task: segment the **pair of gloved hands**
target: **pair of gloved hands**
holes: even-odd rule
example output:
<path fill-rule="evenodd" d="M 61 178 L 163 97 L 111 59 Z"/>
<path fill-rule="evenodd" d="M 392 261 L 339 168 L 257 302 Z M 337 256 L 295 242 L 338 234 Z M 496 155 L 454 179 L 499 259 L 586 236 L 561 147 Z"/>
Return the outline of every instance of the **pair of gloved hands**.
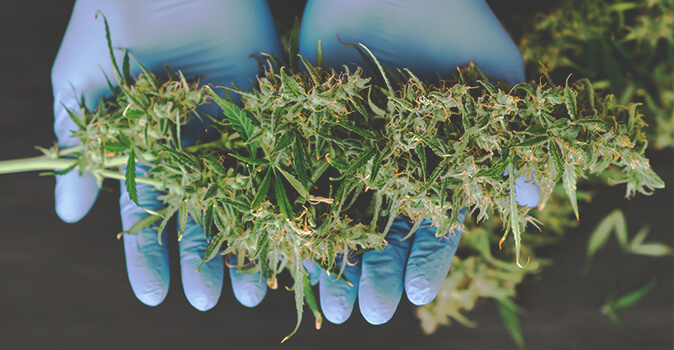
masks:
<path fill-rule="evenodd" d="M 111 97 L 104 74 L 113 75 L 106 45 L 103 21 L 93 19 L 97 10 L 101 10 L 109 21 L 113 46 L 125 48 L 153 72 L 163 74 L 165 64 L 187 76 L 205 75 L 200 83 L 230 87 L 232 82 L 244 89 L 252 88 L 259 65 L 248 56 L 262 52 L 284 56 L 267 2 L 263 0 L 158 0 L 79 1 L 76 5 L 51 73 L 55 102 L 55 129 L 59 147 L 73 146 L 76 142 L 70 135 L 75 128 L 62 105 L 76 110 L 81 97 L 89 108 L 95 108 L 100 98 Z M 337 35 L 345 42 L 365 44 L 388 69 L 407 67 L 422 79 L 433 80 L 451 75 L 457 66 L 473 61 L 489 76 L 514 84 L 524 80 L 522 55 L 484 0 L 309 0 L 305 8 L 300 35 L 300 54 L 315 63 L 318 40 L 321 40 L 326 64 L 333 67 L 354 63 L 364 65 L 356 51 L 339 43 Z M 353 283 L 352 287 L 310 264 L 306 265 L 313 283 L 320 283 L 320 304 L 326 318 L 333 323 L 342 323 L 351 315 L 357 295 L 362 316 L 372 324 L 386 323 L 392 316 L 402 296 L 403 285 L 411 302 L 420 306 L 434 299 L 449 270 L 462 232 L 438 240 L 435 229 L 427 219 L 410 239 L 400 241 L 413 225 L 407 218 L 397 217 L 386 238 L 389 243 L 384 250 L 367 252 L 346 268 L 345 277 Z M 129 279 L 136 296 L 150 307 L 161 303 L 167 294 L 169 283 L 168 244 L 171 236 L 163 233 L 161 246 L 155 230 L 148 228 L 135 234 L 123 235 Z M 205 311 L 217 304 L 223 283 L 223 260 L 219 255 L 196 272 L 208 244 L 201 228 L 191 219 L 183 238 L 179 243 L 182 282 L 187 298 L 195 308 Z M 70 173 L 56 178 L 56 212 L 65 222 L 76 222 L 86 215 L 94 203 L 99 190 L 92 175 Z M 244 305 L 252 307 L 260 303 L 268 289 L 260 274 L 241 273 L 230 267 L 231 282 L 236 298 Z M 120 205 L 123 229 L 127 230 L 148 214 L 129 199 L 125 186 L 121 186 Z M 539 196 L 536 186 L 519 178 L 517 197 L 519 204 L 536 206 Z M 155 210 L 161 207 L 155 190 L 139 184 L 138 195 L 142 207 Z M 194 142 L 206 127 L 199 120 L 193 120 L 182 131 L 184 145 Z M 200 112 L 218 116 L 222 114 L 214 105 L 202 106 Z M 139 67 L 132 65 L 133 74 L 141 73 Z M 463 221 L 465 208 L 458 218 Z"/>

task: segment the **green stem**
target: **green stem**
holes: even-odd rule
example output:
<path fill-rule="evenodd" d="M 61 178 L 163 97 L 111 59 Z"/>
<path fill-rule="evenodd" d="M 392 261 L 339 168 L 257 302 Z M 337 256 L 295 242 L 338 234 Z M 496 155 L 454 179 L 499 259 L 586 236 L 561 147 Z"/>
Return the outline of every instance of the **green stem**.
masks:
<path fill-rule="evenodd" d="M 12 160 L 0 161 L 0 174 L 19 173 L 24 172 L 54 170 L 65 169 L 77 162 L 77 159 L 69 158 L 52 158 L 45 156 Z M 91 172 L 102 177 L 107 178 L 121 180 L 125 180 L 125 176 L 120 172 L 103 169 L 96 169 Z M 160 181 L 143 177 L 137 177 L 136 182 L 140 184 L 144 184 L 152 186 L 160 190 L 164 190 L 175 186 L 166 185 Z M 128 156 L 121 156 L 106 160 L 105 164 L 106 168 L 113 168 L 123 166 L 128 161 Z M 150 162 L 156 158 L 150 154 L 144 154 L 143 157 Z"/>
<path fill-rule="evenodd" d="M 78 160 L 74 159 L 62 158 L 55 159 L 44 156 L 14 160 L 0 161 L 0 174 L 16 173 L 43 170 L 53 170 L 64 169 L 70 166 Z"/>

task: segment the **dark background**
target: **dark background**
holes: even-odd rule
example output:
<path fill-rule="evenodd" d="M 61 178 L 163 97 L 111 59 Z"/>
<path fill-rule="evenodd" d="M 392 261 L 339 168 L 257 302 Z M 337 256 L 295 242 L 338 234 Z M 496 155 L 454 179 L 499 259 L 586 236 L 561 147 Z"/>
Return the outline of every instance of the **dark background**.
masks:
<path fill-rule="evenodd" d="M 105 182 L 113 190 L 103 191 L 90 214 L 78 224 L 65 224 L 58 219 L 53 208 L 53 179 L 29 173 L 0 176 L 0 345 L 0 349 L 169 349 L 217 347 L 254 349 L 282 347 L 289 349 L 319 348 L 328 349 L 368 348 L 373 349 L 515 349 L 492 302 L 483 302 L 467 316 L 480 324 L 475 330 L 456 325 L 426 337 L 422 332 L 413 307 L 404 297 L 393 319 L 383 326 L 372 326 L 364 320 L 357 309 L 345 325 L 333 325 L 326 321 L 320 331 L 313 330 L 313 319 L 308 312 L 299 332 L 285 344 L 279 345 L 280 340 L 295 326 L 294 294 L 282 290 L 270 291 L 261 305 L 253 309 L 244 308 L 234 299 L 227 276 L 220 303 L 205 314 L 192 308 L 184 297 L 178 270 L 176 244 L 172 245 L 172 277 L 170 291 L 165 301 L 156 308 L 145 306 L 135 298 L 127 280 L 122 242 L 114 237 L 121 229 L 118 211 L 118 189 L 115 182 Z M 614 239 L 599 253 L 589 274 L 581 273 L 588 235 L 600 219 L 614 208 L 621 208 L 626 213 L 630 236 L 646 223 L 652 228 L 648 239 L 672 244 L 674 231 L 673 174 L 674 154 L 670 151 L 649 153 L 654 169 L 667 182 L 667 188 L 649 197 L 641 195 L 629 201 L 623 198 L 624 187 L 605 188 L 590 205 L 582 207 L 580 226 L 569 232 L 561 244 L 542 250 L 539 256 L 554 259 L 554 265 L 545 270 L 539 280 L 521 285 L 517 302 L 529 310 L 522 320 L 524 336 L 530 349 L 673 349 L 673 261 L 671 257 L 656 259 L 623 254 Z M 49 146 L 53 142 L 50 70 L 71 13 L 73 1 L 3 1 L 0 13 L 0 159 L 38 156 L 35 145 Z M 613 283 L 623 292 L 639 287 L 654 276 L 659 283 L 639 305 L 619 312 L 632 331 L 624 333 L 597 311 Z M 286 15 L 301 14 L 302 2 L 272 0 L 275 10 Z M 511 19 L 524 18 L 514 2 L 509 8 L 498 4 L 494 9 L 498 17 Z"/>

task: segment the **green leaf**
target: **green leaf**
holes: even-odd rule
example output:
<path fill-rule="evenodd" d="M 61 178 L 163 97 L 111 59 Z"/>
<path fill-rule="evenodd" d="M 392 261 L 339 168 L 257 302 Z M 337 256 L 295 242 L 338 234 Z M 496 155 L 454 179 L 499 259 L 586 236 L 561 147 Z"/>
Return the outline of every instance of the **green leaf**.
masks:
<path fill-rule="evenodd" d="M 647 283 L 640 287 L 618 298 L 614 301 L 612 305 L 612 309 L 617 310 L 635 305 L 637 303 L 649 292 L 657 285 L 656 280 L 652 279 L 647 282 Z"/>
<path fill-rule="evenodd" d="M 107 19 L 100 10 L 97 10 L 94 19 L 98 19 L 97 18 L 99 14 L 103 17 L 104 21 L 106 41 L 110 60 L 113 67 L 113 72 L 117 81 L 120 86 L 124 84 L 121 73 L 116 61 L 112 45 L 110 32 L 108 23 Z"/>
<path fill-rule="evenodd" d="M 234 154 L 229 154 L 235 158 L 247 163 L 254 165 L 268 165 L 269 163 L 270 162 L 266 159 L 261 159 L 245 157 Z"/>
<path fill-rule="evenodd" d="M 450 163 L 450 158 L 444 158 L 438 165 L 431 174 L 429 178 L 419 192 L 421 194 L 425 193 L 431 186 L 435 181 L 437 179 L 448 170 Z"/>
<path fill-rule="evenodd" d="M 564 92 L 565 102 L 567 109 L 568 113 L 572 120 L 576 118 L 577 116 L 577 105 L 576 98 L 572 90 L 569 86 L 568 82 L 571 75 L 570 74 L 567 78 L 565 87 Z"/>
<path fill-rule="evenodd" d="M 71 165 L 63 169 L 56 170 L 52 172 L 41 173 L 40 175 L 47 175 L 60 176 L 65 175 L 69 173 L 73 170 L 76 169 L 79 164 L 78 162 L 74 162 Z"/>
<path fill-rule="evenodd" d="M 277 203 L 278 206 L 282 214 L 292 222 L 295 218 L 294 213 L 282 183 L 282 179 L 274 170 L 274 185 Z"/>
<path fill-rule="evenodd" d="M 366 139 L 375 140 L 379 139 L 376 135 L 371 132 L 355 126 L 350 125 L 340 122 L 335 122 L 329 121 L 329 123 L 339 126 L 357 134 L 366 138 Z"/>
<path fill-rule="evenodd" d="M 372 147 L 352 161 L 350 163 L 344 172 L 338 177 L 332 180 L 340 180 L 345 177 L 350 176 L 358 170 L 360 169 L 372 158 L 376 151 L 376 147 Z"/>
<path fill-rule="evenodd" d="M 132 148 L 129 154 L 126 167 L 125 179 L 125 183 L 127 191 L 131 200 L 137 205 L 141 207 L 138 201 L 137 191 L 136 184 L 136 171 L 135 154 L 135 150 Z"/>
<path fill-rule="evenodd" d="M 185 233 L 188 217 L 189 214 L 187 208 L 187 201 L 183 200 L 180 205 L 179 212 L 179 228 L 178 239 L 180 240 L 184 234 Z"/>
<path fill-rule="evenodd" d="M 60 101 L 60 103 L 67 113 L 71 119 L 76 125 L 80 130 L 86 130 L 86 126 L 79 116 L 72 111 L 68 108 L 62 103 Z"/>
<path fill-rule="evenodd" d="M 317 51 L 317 59 L 316 64 L 317 66 L 322 68 L 324 65 L 324 59 L 323 55 L 322 46 L 321 40 L 318 40 Z"/>
<path fill-rule="evenodd" d="M 427 176 L 426 169 L 427 165 L 427 161 L 425 153 L 425 147 L 423 146 L 418 146 L 414 149 L 415 153 L 419 159 L 422 173 L 423 180 L 426 181 Z"/>
<path fill-rule="evenodd" d="M 300 181 L 306 189 L 310 187 L 310 181 L 306 172 L 310 168 L 308 157 L 301 142 L 299 135 L 296 135 L 296 139 L 292 146 L 293 146 L 293 157 L 294 159 L 293 164 L 296 169 Z"/>
<path fill-rule="evenodd" d="M 270 184 L 272 179 L 271 174 L 273 171 L 271 167 L 267 171 L 267 172 L 257 192 L 252 201 L 250 209 L 255 210 L 264 200 L 269 190 Z"/>
<path fill-rule="evenodd" d="M 122 67 L 123 71 L 123 77 L 125 85 L 130 85 L 133 83 L 133 79 L 131 78 L 130 69 L 130 64 L 129 55 L 128 51 L 124 50 L 125 54 L 123 59 L 123 63 Z"/>
<path fill-rule="evenodd" d="M 257 259 L 260 269 L 261 278 L 265 276 L 269 261 L 268 262 L 268 257 L 270 246 L 271 241 L 265 231 L 260 231 L 256 244 Z"/>
<path fill-rule="evenodd" d="M 319 76 L 318 75 L 315 69 L 303 56 L 299 55 L 298 55 L 301 61 L 309 73 L 309 74 L 312 79 L 312 80 L 317 87 L 321 85 Z"/>
<path fill-rule="evenodd" d="M 299 240 L 292 240 L 293 254 L 293 269 L 292 274 L 294 281 L 293 288 L 295 295 L 295 299 L 297 315 L 297 321 L 294 330 L 282 340 L 282 343 L 289 339 L 298 330 L 301 323 L 304 303 L 304 282 L 306 271 L 302 263 L 302 257 L 300 253 Z"/>
<path fill-rule="evenodd" d="M 271 153 L 272 156 L 283 150 L 292 144 L 292 142 L 295 138 L 295 137 L 294 133 L 290 132 L 285 132 L 279 137 L 275 138 L 275 145 Z"/>
<path fill-rule="evenodd" d="M 246 112 L 234 104 L 228 101 L 223 99 L 212 90 L 209 86 L 205 86 L 206 91 L 209 93 L 211 98 L 219 105 L 228 121 L 229 121 L 244 142 L 248 140 L 254 134 L 254 127 L 250 118 L 246 116 Z"/>
<path fill-rule="evenodd" d="M 106 151 L 116 153 L 120 153 L 130 148 L 130 145 L 122 142 L 118 142 L 110 141 L 105 143 L 104 148 Z"/>
<path fill-rule="evenodd" d="M 513 147 L 524 148 L 533 148 L 533 147 L 545 142 L 549 139 L 547 135 L 543 135 L 541 136 L 535 137 L 527 140 L 516 145 Z"/>
<path fill-rule="evenodd" d="M 121 234 L 133 234 L 146 228 L 150 227 L 162 218 L 161 216 L 157 215 L 153 215 L 149 214 L 142 219 L 138 221 L 128 230 Z M 163 215 L 167 212 L 168 208 L 164 208 L 157 211 L 157 213 Z"/>
<path fill-rule="evenodd" d="M 599 224 L 595 228 L 591 234 L 588 244 L 586 256 L 587 261 L 586 265 L 589 266 L 596 253 L 605 245 L 612 232 L 618 227 L 623 227 L 625 230 L 626 224 L 624 216 L 620 209 L 615 209 L 601 220 Z"/>
<path fill-rule="evenodd" d="M 561 179 L 564 173 L 564 163 L 562 159 L 561 153 L 558 146 L 554 140 L 549 140 L 548 146 L 550 153 L 552 157 L 557 174 L 554 180 L 555 184 Z"/>
<path fill-rule="evenodd" d="M 207 167 L 211 169 L 214 173 L 220 176 L 227 176 L 227 171 L 222 164 L 222 163 L 209 154 L 208 156 L 207 156 L 203 158 L 202 159 Z"/>
<path fill-rule="evenodd" d="M 204 202 L 212 198 L 214 198 L 218 191 L 218 187 L 217 183 L 213 182 L 208 187 L 201 200 L 203 202 Z"/>
<path fill-rule="evenodd" d="M 209 245 L 206 251 L 205 255 L 200 264 L 196 270 L 196 272 L 199 272 L 202 266 L 206 263 L 213 259 L 219 252 L 222 245 L 226 240 L 223 232 L 219 232 L 213 239 Z"/>
<path fill-rule="evenodd" d="M 299 43 L 299 38 L 300 26 L 301 22 L 299 18 L 296 17 L 290 34 L 288 43 L 289 63 L 290 69 L 292 73 L 298 73 L 298 65 Z"/>
<path fill-rule="evenodd" d="M 515 304 L 511 300 L 507 299 L 507 303 L 499 299 L 495 299 L 497 307 L 503 323 L 506 329 L 513 340 L 519 349 L 525 349 L 525 343 L 522 331 L 521 324 L 517 312 L 508 305 L 508 303 Z"/>
<path fill-rule="evenodd" d="M 379 70 L 389 92 L 389 97 L 391 97 L 395 96 L 394 92 L 390 84 L 386 74 L 383 68 L 376 57 L 374 55 L 366 46 L 361 43 L 358 44 L 371 56 L 371 57 L 374 63 Z"/>
<path fill-rule="evenodd" d="M 510 213 L 509 217 L 510 225 L 510 229 L 513 233 L 514 237 L 516 252 L 516 263 L 520 268 L 524 267 L 519 262 L 520 257 L 521 241 L 522 228 L 519 215 L 519 209 L 518 205 L 516 201 L 516 193 L 515 176 L 514 171 L 508 175 L 509 185 L 509 205 Z M 504 240 L 506 236 L 504 235 L 499 243 L 499 247 Z M 507 230 L 506 233 L 507 236 Z"/>
<path fill-rule="evenodd" d="M 637 246 L 630 248 L 629 252 L 640 255 L 654 257 L 662 257 L 672 255 L 672 247 L 662 243 L 644 243 Z"/>
<path fill-rule="evenodd" d="M 200 171 L 200 165 L 198 161 L 192 156 L 186 153 L 172 149 L 166 146 L 161 145 L 162 150 L 166 152 L 178 163 L 183 167 L 188 168 L 195 171 Z"/>
<path fill-rule="evenodd" d="M 214 205 L 208 205 L 205 211 L 204 212 L 203 219 L 203 223 L 204 235 L 209 239 L 212 235 L 212 228 L 214 221 Z"/>
<path fill-rule="evenodd" d="M 571 204 L 577 220 L 579 220 L 578 207 L 576 196 L 576 185 L 577 177 L 575 165 L 566 163 L 568 164 L 564 164 L 564 173 L 562 177 L 563 185 L 564 189 Z"/>
<path fill-rule="evenodd" d="M 279 167 L 276 167 L 277 170 L 281 172 L 281 173 L 303 198 L 308 199 L 309 195 L 308 191 L 307 191 L 301 183 L 291 174 L 285 171 Z"/>
<path fill-rule="evenodd" d="M 313 290 L 308 273 L 305 272 L 304 275 L 303 282 L 304 294 L 304 298 L 307 304 L 311 310 L 314 316 L 315 320 L 315 326 L 317 330 L 321 328 L 322 322 L 322 316 L 320 311 L 319 311 L 315 296 Z"/>

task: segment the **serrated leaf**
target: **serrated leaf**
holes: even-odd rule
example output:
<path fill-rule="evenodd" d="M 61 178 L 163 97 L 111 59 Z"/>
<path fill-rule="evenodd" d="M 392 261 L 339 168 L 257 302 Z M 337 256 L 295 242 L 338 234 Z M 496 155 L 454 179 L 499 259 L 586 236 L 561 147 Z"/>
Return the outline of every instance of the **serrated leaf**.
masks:
<path fill-rule="evenodd" d="M 119 142 L 110 141 L 105 143 L 104 148 L 107 152 L 120 153 L 130 148 L 130 146 L 131 145 L 120 142 Z"/>
<path fill-rule="evenodd" d="M 111 40 L 111 36 L 109 26 L 107 19 L 100 10 L 97 10 L 94 19 L 98 17 L 99 14 L 103 17 L 104 21 L 105 33 L 107 46 L 110 60 L 113 67 L 113 72 L 117 81 L 118 85 L 123 85 L 124 83 L 120 70 L 118 66 L 115 58 Z"/>
<path fill-rule="evenodd" d="M 576 98 L 571 88 L 570 88 L 568 83 L 570 78 L 570 74 L 567 78 L 564 91 L 565 103 L 568 112 L 570 117 L 573 121 L 577 116 L 577 105 Z"/>
<path fill-rule="evenodd" d="M 310 182 L 307 174 L 306 173 L 309 168 L 309 161 L 302 144 L 300 139 L 298 135 L 296 135 L 296 139 L 294 144 L 292 145 L 293 149 L 293 154 L 294 160 L 293 164 L 297 171 L 299 179 L 305 188 L 310 188 Z"/>
<path fill-rule="evenodd" d="M 274 155 L 291 145 L 295 137 L 294 133 L 290 132 L 286 132 L 282 134 L 280 138 L 276 138 L 275 143 L 275 145 L 270 155 Z"/>
<path fill-rule="evenodd" d="M 123 63 L 122 67 L 123 71 L 123 77 L 125 85 L 131 85 L 133 82 L 130 72 L 130 62 L 129 55 L 128 51 L 124 50 L 125 54 L 123 59 Z"/>
<path fill-rule="evenodd" d="M 306 271 L 302 263 L 302 258 L 300 252 L 299 242 L 297 240 L 293 240 L 292 244 L 293 250 L 293 265 L 292 276 L 294 280 L 293 288 L 295 296 L 296 309 L 297 313 L 297 321 L 294 330 L 282 340 L 282 343 L 289 339 L 298 330 L 301 323 L 304 303 L 304 282 Z"/>
<path fill-rule="evenodd" d="M 162 145 L 161 147 L 163 151 L 165 151 L 175 160 L 184 167 L 191 169 L 195 171 L 200 171 L 200 165 L 196 159 L 192 156 L 186 153 L 181 152 Z"/>
<path fill-rule="evenodd" d="M 421 146 L 417 146 L 414 150 L 416 154 L 419 159 L 422 173 L 423 181 L 426 181 L 427 176 L 426 169 L 427 165 L 427 161 L 425 153 L 425 147 Z"/>
<path fill-rule="evenodd" d="M 268 262 L 268 257 L 270 246 L 271 241 L 265 231 L 261 231 L 258 237 L 256 244 L 257 259 L 260 269 L 261 278 L 265 276 L 269 261 Z"/>
<path fill-rule="evenodd" d="M 350 163 L 344 172 L 338 177 L 332 180 L 340 180 L 347 176 L 351 175 L 361 168 L 372 158 L 376 151 L 376 147 L 372 147 L 352 161 Z"/>
<path fill-rule="evenodd" d="M 78 162 L 73 162 L 72 164 L 67 167 L 63 169 L 56 170 L 52 172 L 41 173 L 40 175 L 49 175 L 60 176 L 65 175 L 76 169 L 79 164 Z"/>
<path fill-rule="evenodd" d="M 425 193 L 438 178 L 447 171 L 450 162 L 450 158 L 444 158 L 438 165 L 431 174 L 429 178 L 419 192 L 421 194 Z"/>
<path fill-rule="evenodd" d="M 217 183 L 211 183 L 208 187 L 201 200 L 204 202 L 212 198 L 216 195 L 218 191 L 218 187 Z"/>
<path fill-rule="evenodd" d="M 644 243 L 630 248 L 628 252 L 640 255 L 654 257 L 662 257 L 672 255 L 672 247 L 662 243 Z"/>
<path fill-rule="evenodd" d="M 547 135 L 542 135 L 544 136 L 540 136 L 529 139 L 514 146 L 514 147 L 523 148 L 521 147 L 528 148 L 532 148 L 547 141 L 549 139 Z"/>
<path fill-rule="evenodd" d="M 332 124 L 337 125 L 348 130 L 366 138 L 367 139 L 373 140 L 377 140 L 378 138 L 377 136 L 369 131 L 363 129 L 355 126 L 350 125 L 340 122 L 336 122 L 328 121 Z"/>
<path fill-rule="evenodd" d="M 274 186 L 276 197 L 278 207 L 282 214 L 292 222 L 295 218 L 294 213 L 282 183 L 282 179 L 274 170 Z"/>
<path fill-rule="evenodd" d="M 270 185 L 272 178 L 271 174 L 273 171 L 271 167 L 266 171 L 267 172 L 259 188 L 252 201 L 250 209 L 254 210 L 263 202 L 266 197 L 269 190 Z"/>
<path fill-rule="evenodd" d="M 511 308 L 503 301 L 499 299 L 495 299 L 497 307 L 503 323 L 506 329 L 513 340 L 519 349 L 525 349 L 525 343 L 523 335 L 520 321 L 516 311 Z"/>
<path fill-rule="evenodd" d="M 125 184 L 129 197 L 137 206 L 141 207 L 138 201 L 136 182 L 136 172 L 135 153 L 135 149 L 132 148 L 129 154 L 125 171 Z"/>
<path fill-rule="evenodd" d="M 295 189 L 303 198 L 307 199 L 309 198 L 309 194 L 308 192 L 300 182 L 291 174 L 287 172 L 279 167 L 275 168 L 281 172 L 281 173 Z"/>
<path fill-rule="evenodd" d="M 72 121 L 73 121 L 80 130 L 86 130 L 86 126 L 79 116 L 72 111 L 62 103 L 60 103 L 67 113 Z"/>
<path fill-rule="evenodd" d="M 300 24 L 301 22 L 297 16 L 294 21 L 293 26 L 291 30 L 288 42 L 289 65 L 292 73 L 298 73 L 298 65 L 299 43 Z"/>
<path fill-rule="evenodd" d="M 576 189 L 577 177 L 575 165 L 566 163 L 568 164 L 564 164 L 564 173 L 562 177 L 563 185 L 564 189 L 571 204 L 575 215 L 577 220 L 579 220 L 578 206 L 576 196 Z"/>
<path fill-rule="evenodd" d="M 635 305 L 637 303 L 649 292 L 657 285 L 656 280 L 652 279 L 647 282 L 647 283 L 640 287 L 620 297 L 615 300 L 612 305 L 612 309 L 617 310 Z"/>
<path fill-rule="evenodd" d="M 550 139 L 548 146 L 557 174 L 554 180 L 555 184 L 561 179 L 564 173 L 564 163 L 562 159 L 561 153 L 555 141 Z"/>
<path fill-rule="evenodd" d="M 222 245 L 226 240 L 222 231 L 213 238 L 206 251 L 205 255 L 200 264 L 196 270 L 196 272 L 199 272 L 203 265 L 213 259 L 219 252 Z"/>
<path fill-rule="evenodd" d="M 310 76 L 312 80 L 317 87 L 321 85 L 319 76 L 318 75 L 315 69 L 302 55 L 298 55 L 301 61 L 309 73 Z"/>
<path fill-rule="evenodd" d="M 305 273 L 303 278 L 304 296 L 306 303 L 309 307 L 313 314 L 315 319 L 315 327 L 318 331 L 321 327 L 322 323 L 322 315 L 318 308 L 318 307 L 311 283 L 310 278 L 308 273 Z"/>
<path fill-rule="evenodd" d="M 212 228 L 214 221 L 214 205 L 207 205 L 205 212 L 204 210 L 203 220 L 203 224 L 204 234 L 209 240 L 212 234 Z"/>
<path fill-rule="evenodd" d="M 620 209 L 615 209 L 601 220 L 599 224 L 595 228 L 591 234 L 588 243 L 586 258 L 588 267 L 598 250 L 600 249 L 605 245 L 612 232 L 616 229 L 617 226 L 624 226 L 625 222 L 624 215 Z"/>
<path fill-rule="evenodd" d="M 509 218 L 510 226 L 509 228 L 513 233 L 515 244 L 516 263 L 520 268 L 524 267 L 519 262 L 520 257 L 521 241 L 522 227 L 520 222 L 518 206 L 516 199 L 516 191 L 515 176 L 514 172 L 508 175 L 509 189 L 509 205 L 510 213 Z M 499 243 L 499 247 L 500 247 L 506 236 L 503 236 Z M 574 189 L 574 196 L 575 194 L 575 187 Z M 507 236 L 508 231 L 506 231 Z"/>
<path fill-rule="evenodd" d="M 209 155 L 203 158 L 202 158 L 202 159 L 207 167 L 213 171 L 216 174 L 220 176 L 227 176 L 227 171 L 221 163 L 210 155 Z"/>
<path fill-rule="evenodd" d="M 228 101 L 223 99 L 212 90 L 209 86 L 205 86 L 206 91 L 208 92 L 210 96 L 221 108 L 226 118 L 232 125 L 234 129 L 239 135 L 245 143 L 254 133 L 254 127 L 250 118 L 246 114 L 246 112 L 234 104 Z M 254 155 L 255 148 L 250 149 L 251 155 Z"/>
<path fill-rule="evenodd" d="M 317 66 L 322 68 L 324 64 L 324 60 L 322 46 L 321 40 L 318 40 L 317 49 L 317 59 L 316 64 Z"/>
<path fill-rule="evenodd" d="M 256 165 L 268 165 L 269 161 L 266 159 L 261 159 L 245 157 L 234 154 L 229 154 L 233 157 L 249 164 Z"/>
<path fill-rule="evenodd" d="M 150 227 L 163 217 L 159 215 L 147 215 L 142 219 L 138 221 L 128 230 L 122 233 L 125 234 L 133 234 L 146 228 Z M 168 208 L 164 208 L 156 212 L 162 215 L 166 213 L 167 209 Z"/>
<path fill-rule="evenodd" d="M 181 239 L 185 232 L 189 214 L 187 208 L 187 203 L 186 201 L 182 201 L 179 208 L 179 228 L 178 237 L 179 241 Z"/>

